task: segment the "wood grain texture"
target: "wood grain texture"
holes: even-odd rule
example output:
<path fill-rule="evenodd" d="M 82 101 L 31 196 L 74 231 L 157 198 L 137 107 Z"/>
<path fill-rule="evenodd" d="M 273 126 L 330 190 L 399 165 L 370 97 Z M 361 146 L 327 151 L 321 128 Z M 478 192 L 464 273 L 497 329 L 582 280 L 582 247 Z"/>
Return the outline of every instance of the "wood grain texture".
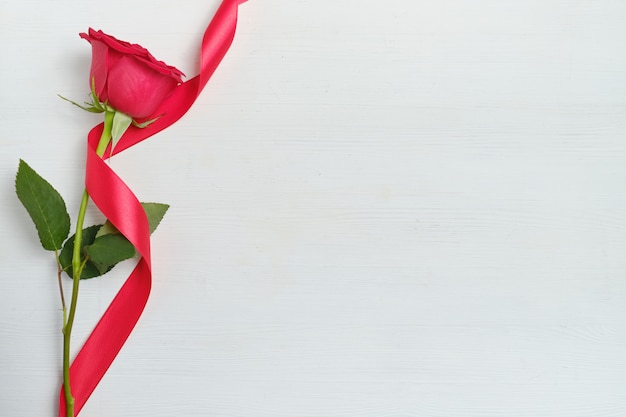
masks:
<path fill-rule="evenodd" d="M 623 1 L 495 0 L 292 2 L 250 0 L 242 6 L 235 44 L 191 112 L 175 126 L 113 159 L 113 166 L 143 200 L 169 203 L 172 207 L 153 238 L 154 290 L 144 317 L 81 416 L 348 417 L 618 417 L 626 415 L 626 139 L 626 59 L 624 55 L 626 5 Z M 48 4 L 27 0 L 0 4 L 0 144 L 1 207 L 0 279 L 0 414 L 10 416 L 53 416 L 60 374 L 60 315 L 53 260 L 37 247 L 34 231 L 13 193 L 14 175 L 20 156 L 58 188 L 74 211 L 80 198 L 85 134 L 99 118 L 79 113 L 56 98 L 57 93 L 78 100 L 86 95 L 89 48 L 75 34 L 90 25 L 148 47 L 155 55 L 193 76 L 199 37 L 219 1 L 174 3 L 147 1 L 97 3 L 62 0 Z M 83 283 L 76 330 L 77 342 L 86 337 L 133 265 L 126 265 L 108 277 Z M 89 211 L 90 221 L 101 220 L 96 210 Z"/>

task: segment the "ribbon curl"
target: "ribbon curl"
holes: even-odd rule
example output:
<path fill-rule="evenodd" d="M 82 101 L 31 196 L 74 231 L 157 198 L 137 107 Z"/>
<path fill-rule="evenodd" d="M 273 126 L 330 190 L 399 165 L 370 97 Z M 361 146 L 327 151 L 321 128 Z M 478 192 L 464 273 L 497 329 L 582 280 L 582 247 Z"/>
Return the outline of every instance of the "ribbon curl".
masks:
<path fill-rule="evenodd" d="M 101 123 L 90 131 L 88 138 L 85 184 L 90 197 L 108 220 L 134 245 L 141 257 L 136 266 L 109 306 L 74 360 L 70 368 L 70 376 L 75 405 L 75 416 L 79 413 L 121 349 L 142 314 L 150 293 L 152 279 L 150 249 L 150 236 L 147 218 L 143 209 L 134 193 L 106 163 L 95 152 L 103 127 Z M 131 127 L 123 136 L 111 154 L 117 154 L 170 126 L 183 116 L 195 101 L 228 50 L 234 38 L 237 21 L 238 6 L 247 0 L 223 0 L 204 34 L 201 46 L 201 67 L 198 75 L 178 86 L 169 98 L 162 103 L 156 113 L 164 115 L 144 129 Z M 59 417 L 66 417 L 66 408 L 64 395 L 61 387 L 59 411 Z"/>

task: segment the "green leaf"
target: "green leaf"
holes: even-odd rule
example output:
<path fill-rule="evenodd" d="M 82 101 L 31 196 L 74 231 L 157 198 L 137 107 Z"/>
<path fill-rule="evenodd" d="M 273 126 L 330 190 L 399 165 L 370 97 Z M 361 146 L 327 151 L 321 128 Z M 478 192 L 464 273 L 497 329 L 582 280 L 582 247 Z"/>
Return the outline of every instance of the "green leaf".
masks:
<path fill-rule="evenodd" d="M 151 235 L 154 232 L 160 223 L 170 206 L 168 204 L 149 202 L 150 203 L 143 202 L 141 204 L 145 211 L 147 216 Z"/>
<path fill-rule="evenodd" d="M 97 237 L 97 232 L 104 225 L 95 225 L 83 229 L 81 249 L 81 263 L 87 259 L 81 275 L 81 279 L 88 279 L 103 275 L 111 270 L 117 263 L 135 256 L 136 252 L 132 244 L 122 234 L 109 234 L 101 237 Z M 70 277 L 73 277 L 72 263 L 75 235 L 72 235 L 64 245 L 59 257 L 60 262 L 63 269 Z"/>
<path fill-rule="evenodd" d="M 34 223 L 43 248 L 47 250 L 57 250 L 61 248 L 69 233 L 70 227 L 70 218 L 64 201 L 60 194 L 44 179 L 38 174 L 24 161 L 20 161 L 15 183 L 17 196 L 26 209 Z"/>
<path fill-rule="evenodd" d="M 106 235 L 111 234 L 118 234 L 120 233 L 118 229 L 109 221 L 107 220 L 100 228 L 96 234 L 96 238 Z"/>
<path fill-rule="evenodd" d="M 136 249 L 108 220 L 105 224 L 93 226 L 83 229 L 81 253 L 81 261 L 87 260 L 80 279 L 88 279 L 102 275 L 110 271 L 117 263 L 136 256 Z M 168 209 L 170 205 L 159 203 L 141 203 L 146 213 L 149 223 L 150 233 L 154 232 Z M 64 245 L 59 257 L 62 267 L 71 278 L 72 270 L 71 264 L 74 244 L 74 236 L 71 236 Z"/>
<path fill-rule="evenodd" d="M 96 238 L 92 244 L 85 247 L 85 252 L 89 257 L 89 262 L 93 263 L 102 275 L 107 272 L 114 266 L 121 261 L 132 258 L 136 255 L 136 251 L 133 245 L 121 234 L 108 234 Z"/>
<path fill-rule="evenodd" d="M 73 277 L 72 264 L 72 260 L 75 235 L 72 235 L 64 244 L 59 256 L 59 260 L 64 271 L 71 277 Z M 86 246 L 93 244 L 96 238 L 96 234 L 102 225 L 95 225 L 83 229 L 82 235 L 81 252 L 81 261 L 85 259 L 84 255 Z M 88 260 L 86 263 L 81 275 L 81 279 L 86 279 L 96 277 L 103 274 L 94 263 Z"/>
<path fill-rule="evenodd" d="M 161 203 L 147 202 L 142 202 L 141 204 L 146 214 L 148 220 L 150 233 L 152 234 L 156 229 L 160 223 L 170 206 L 166 204 Z M 99 230 L 96 237 L 103 236 L 103 235 L 119 233 L 119 231 L 115 228 L 111 222 L 107 220 L 105 224 Z"/>

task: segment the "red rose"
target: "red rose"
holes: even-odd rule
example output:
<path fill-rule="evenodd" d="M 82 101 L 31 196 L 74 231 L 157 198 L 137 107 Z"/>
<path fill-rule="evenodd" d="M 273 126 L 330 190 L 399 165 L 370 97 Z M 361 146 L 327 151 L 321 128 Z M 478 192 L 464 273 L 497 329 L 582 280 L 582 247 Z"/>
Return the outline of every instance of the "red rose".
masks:
<path fill-rule="evenodd" d="M 95 83 L 95 91 L 100 102 L 106 102 L 113 108 L 137 120 L 145 119 L 152 116 L 161 103 L 182 81 L 183 73 L 179 70 L 155 59 L 146 49 L 138 45 L 119 40 L 100 31 L 96 31 L 90 28 L 88 34 L 82 32 L 80 36 L 90 42 L 92 46 L 92 62 L 90 74 L 90 87 L 93 79 Z"/>

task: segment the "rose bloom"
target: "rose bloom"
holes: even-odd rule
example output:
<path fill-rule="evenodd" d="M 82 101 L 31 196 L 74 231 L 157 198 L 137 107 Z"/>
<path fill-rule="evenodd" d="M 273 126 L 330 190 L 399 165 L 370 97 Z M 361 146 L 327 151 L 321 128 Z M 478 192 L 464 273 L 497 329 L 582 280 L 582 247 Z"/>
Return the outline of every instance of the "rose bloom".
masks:
<path fill-rule="evenodd" d="M 182 81 L 183 72 L 156 59 L 146 49 L 138 45 L 119 40 L 102 32 L 89 28 L 89 32 L 79 35 L 91 43 L 92 49 L 92 61 L 90 73 L 90 87 L 93 80 L 97 97 L 102 102 L 106 102 L 114 109 L 130 116 L 136 120 L 141 120 L 153 115 L 160 104 Z"/>

